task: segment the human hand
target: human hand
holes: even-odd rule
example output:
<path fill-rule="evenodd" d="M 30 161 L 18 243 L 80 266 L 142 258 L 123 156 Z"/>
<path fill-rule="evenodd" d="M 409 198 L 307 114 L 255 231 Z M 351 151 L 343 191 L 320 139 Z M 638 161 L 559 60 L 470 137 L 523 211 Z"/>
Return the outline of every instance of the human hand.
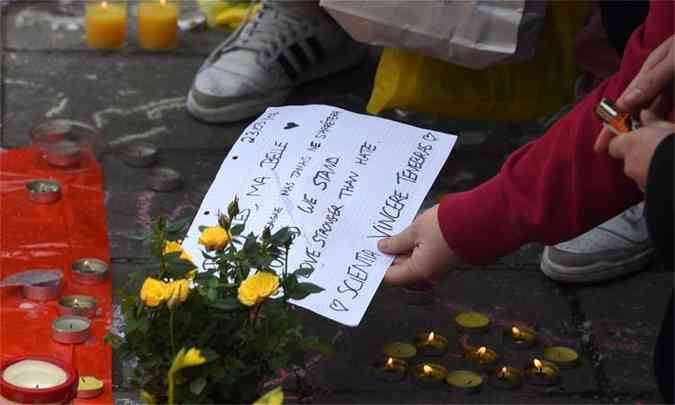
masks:
<path fill-rule="evenodd" d="M 675 124 L 670 122 L 657 119 L 650 110 L 643 110 L 641 114 L 641 121 L 646 125 L 639 129 L 616 137 L 609 142 L 609 154 L 615 158 L 624 160 L 624 173 L 636 182 L 639 188 L 644 192 L 645 190 L 650 164 L 655 150 L 662 140 L 669 135 L 675 132 Z"/>
<path fill-rule="evenodd" d="M 675 41 L 673 35 L 652 52 L 645 61 L 640 71 L 625 90 L 616 102 L 617 108 L 622 111 L 632 112 L 645 107 L 658 115 L 664 112 L 664 107 L 668 107 L 669 92 L 665 92 L 665 96 L 661 96 L 668 87 L 672 85 L 675 74 Z M 594 146 L 595 152 L 606 152 L 611 140 L 615 135 L 603 127 Z"/>
<path fill-rule="evenodd" d="M 438 220 L 438 204 L 424 212 L 415 219 L 412 224 L 397 235 L 379 241 L 378 246 L 383 253 L 397 256 L 393 263 L 385 273 L 384 282 L 391 285 L 405 285 L 420 282 L 428 282 L 435 283 L 445 276 L 451 266 L 458 265 L 461 261 L 452 251 L 443 237 Z"/>

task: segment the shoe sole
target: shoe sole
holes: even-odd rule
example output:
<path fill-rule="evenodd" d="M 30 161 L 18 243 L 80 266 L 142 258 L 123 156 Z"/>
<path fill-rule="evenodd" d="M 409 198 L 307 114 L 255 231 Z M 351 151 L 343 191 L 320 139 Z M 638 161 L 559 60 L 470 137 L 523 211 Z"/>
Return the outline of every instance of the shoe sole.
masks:
<path fill-rule="evenodd" d="M 263 98 L 234 103 L 228 106 L 217 108 L 206 108 L 197 104 L 192 96 L 192 91 L 189 92 L 186 105 L 187 109 L 191 115 L 200 120 L 209 123 L 229 123 L 236 122 L 259 115 L 269 107 L 283 104 L 294 87 L 331 75 L 358 65 L 365 57 L 367 53 L 367 47 L 362 47 L 359 51 L 347 50 L 336 54 L 344 54 L 348 57 L 338 59 L 344 63 L 338 63 L 334 60 L 324 62 L 307 71 L 304 79 L 296 83 L 291 87 L 278 90 Z"/>
<path fill-rule="evenodd" d="M 651 248 L 626 260 L 616 262 L 604 261 L 598 262 L 588 266 L 570 267 L 556 264 L 549 259 L 548 254 L 548 249 L 545 249 L 540 264 L 541 269 L 546 276 L 557 281 L 569 283 L 591 283 L 607 281 L 627 275 L 644 269 L 651 261 L 655 249 Z"/>

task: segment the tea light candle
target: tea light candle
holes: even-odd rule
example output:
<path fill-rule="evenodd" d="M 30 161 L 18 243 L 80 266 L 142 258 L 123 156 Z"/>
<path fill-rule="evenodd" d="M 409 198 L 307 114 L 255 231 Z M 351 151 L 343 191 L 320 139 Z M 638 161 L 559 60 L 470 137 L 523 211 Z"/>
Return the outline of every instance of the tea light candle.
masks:
<path fill-rule="evenodd" d="M 425 363 L 423 364 L 419 364 L 415 366 L 413 373 L 414 378 L 417 383 L 424 387 L 436 387 L 441 385 L 448 375 L 448 371 L 441 365 L 430 363 Z"/>
<path fill-rule="evenodd" d="M 388 357 L 386 361 L 375 364 L 375 370 L 377 371 L 377 375 L 378 379 L 388 382 L 394 382 L 404 380 L 407 369 L 407 364 L 405 360 L 397 359 L 392 357 Z"/>
<path fill-rule="evenodd" d="M 579 365 L 580 361 L 580 357 L 576 351 L 568 347 L 558 346 L 554 346 L 552 347 L 548 347 L 544 349 L 543 354 L 545 359 L 552 362 L 556 364 L 561 368 L 573 368 Z"/>
<path fill-rule="evenodd" d="M 497 360 L 498 356 L 496 352 L 484 346 L 477 348 L 470 348 L 465 351 L 465 357 L 475 363 L 480 368 L 486 367 L 491 365 Z"/>
<path fill-rule="evenodd" d="M 28 195 L 28 199 L 33 202 L 43 204 L 49 204 L 58 201 L 61 197 L 61 187 L 58 182 L 50 180 L 41 179 L 31 181 L 26 184 L 26 187 Z"/>
<path fill-rule="evenodd" d="M 467 393 L 474 393 L 478 391 L 482 388 L 483 382 L 482 376 L 474 372 L 466 370 L 456 370 L 449 373 L 446 379 L 446 383 L 453 389 Z"/>
<path fill-rule="evenodd" d="M 475 312 L 467 312 L 458 314 L 455 318 L 455 323 L 458 330 L 465 333 L 480 333 L 485 332 L 489 329 L 490 323 L 490 319 L 486 316 L 482 314 Z"/>
<path fill-rule="evenodd" d="M 156 163 L 158 155 L 158 148 L 150 143 L 144 142 L 130 145 L 122 151 L 122 159 L 126 165 L 134 167 L 149 167 Z"/>
<path fill-rule="evenodd" d="M 534 359 L 525 369 L 525 373 L 528 382 L 537 385 L 553 385 L 559 382 L 559 370 L 554 364 L 542 361 L 538 359 Z"/>
<path fill-rule="evenodd" d="M 76 261 L 71 265 L 73 280 L 81 284 L 94 285 L 105 282 L 108 277 L 108 264 L 101 260 L 94 258 L 85 258 Z"/>
<path fill-rule="evenodd" d="M 391 342 L 386 344 L 383 348 L 384 354 L 390 357 L 397 359 L 406 359 L 414 357 L 417 353 L 417 350 L 415 346 L 409 343 L 399 342 Z"/>
<path fill-rule="evenodd" d="M 424 332 L 417 335 L 414 342 L 419 354 L 429 356 L 442 356 L 447 351 L 448 345 L 448 340 L 432 331 L 428 333 Z"/>
<path fill-rule="evenodd" d="M 162 50 L 175 48 L 177 40 L 177 30 L 178 8 L 166 0 L 155 0 L 153 1 L 145 1 L 139 6 L 138 15 L 138 37 L 141 47 L 151 50 Z"/>
<path fill-rule="evenodd" d="M 519 327 L 514 325 L 510 328 L 505 329 L 503 333 L 503 339 L 506 344 L 511 347 L 517 349 L 526 349 L 531 347 L 535 345 L 537 340 L 537 336 L 535 332 L 531 330 L 525 328 Z"/>
<path fill-rule="evenodd" d="M 103 1 L 99 4 L 86 4 L 85 19 L 85 24 L 87 44 L 93 48 L 104 49 L 109 49 L 120 48 L 124 43 L 126 27 L 126 6 L 124 3 L 120 4 Z"/>
<path fill-rule="evenodd" d="M 97 302 L 93 297 L 82 295 L 72 295 L 63 297 L 59 301 L 59 313 L 62 315 L 74 315 L 92 318 L 96 315 L 97 307 Z"/>
<path fill-rule="evenodd" d="M 74 398 L 77 378 L 77 372 L 73 367 L 54 359 L 43 357 L 22 357 L 3 362 L 0 366 L 0 397 L 19 403 L 65 403 Z"/>
<path fill-rule="evenodd" d="M 182 176 L 176 171 L 172 169 L 164 167 L 154 169 L 151 173 L 148 184 L 148 187 L 152 190 L 160 192 L 167 192 L 175 190 L 182 186 Z"/>
<path fill-rule="evenodd" d="M 25 298 L 34 301 L 43 302 L 52 300 L 57 298 L 61 292 L 62 286 L 63 285 L 62 278 L 52 281 L 41 283 L 25 285 L 22 288 L 22 293 Z"/>
<path fill-rule="evenodd" d="M 488 382 L 496 388 L 501 389 L 514 389 L 520 387 L 522 384 L 522 372 L 514 367 L 506 366 L 501 366 L 494 369 L 492 373 L 489 375 Z"/>
<path fill-rule="evenodd" d="M 60 343 L 71 344 L 76 344 L 85 342 L 90 337 L 90 331 L 91 321 L 85 317 L 70 315 L 65 315 L 54 320 L 52 324 L 52 339 Z"/>
<path fill-rule="evenodd" d="M 47 147 L 45 159 L 50 166 L 64 169 L 78 166 L 81 160 L 81 153 L 82 147 L 78 143 L 67 140 L 60 140 L 62 141 L 55 142 Z"/>
<path fill-rule="evenodd" d="M 92 399 L 102 394 L 104 385 L 102 381 L 92 376 L 84 376 L 79 378 L 78 383 L 77 394 L 77 398 L 82 399 Z"/>

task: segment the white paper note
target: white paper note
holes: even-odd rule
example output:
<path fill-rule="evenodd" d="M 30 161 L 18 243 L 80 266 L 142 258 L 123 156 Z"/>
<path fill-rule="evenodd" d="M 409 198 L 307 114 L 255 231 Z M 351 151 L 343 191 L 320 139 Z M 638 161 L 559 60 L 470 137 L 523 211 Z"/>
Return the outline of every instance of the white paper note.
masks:
<path fill-rule="evenodd" d="M 324 291 L 293 303 L 351 327 L 358 325 L 393 258 L 383 254 L 377 248 L 377 240 L 398 233 L 411 223 L 455 143 L 455 136 L 419 128 L 375 117 L 357 114 L 331 106 L 312 105 L 270 108 L 246 129 L 226 157 L 211 187 L 206 195 L 183 244 L 201 269 L 204 265 L 200 246 L 196 243 L 200 233 L 198 227 L 216 225 L 218 212 L 226 212 L 228 203 L 237 195 L 242 212 L 239 219 L 246 219 L 246 232 L 260 234 L 267 225 L 273 232 L 285 226 L 297 227 L 300 233 L 295 239 L 288 257 L 289 271 L 304 267 L 315 268 L 308 280 L 322 287 Z M 282 263 L 272 264 L 280 272 Z"/>

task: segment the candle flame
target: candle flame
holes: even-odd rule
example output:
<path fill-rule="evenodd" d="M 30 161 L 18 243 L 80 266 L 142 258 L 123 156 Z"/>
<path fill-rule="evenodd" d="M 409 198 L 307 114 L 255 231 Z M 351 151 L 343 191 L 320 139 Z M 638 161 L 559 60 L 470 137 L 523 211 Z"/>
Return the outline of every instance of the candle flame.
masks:
<path fill-rule="evenodd" d="M 518 327 L 514 326 L 513 326 L 511 330 L 512 330 L 512 334 L 515 336 L 519 335 L 520 333 L 520 329 Z"/>
<path fill-rule="evenodd" d="M 387 368 L 388 367 L 392 367 L 393 365 L 393 361 L 395 360 L 391 357 L 389 357 L 386 363 Z"/>
<path fill-rule="evenodd" d="M 497 376 L 498 378 L 502 378 L 506 376 L 508 369 L 507 371 L 507 367 L 503 366 L 499 372 L 498 372 Z"/>
<path fill-rule="evenodd" d="M 423 367 L 423 372 L 426 374 L 430 374 L 432 371 L 432 367 L 429 367 L 431 366 L 425 364 Z"/>
<path fill-rule="evenodd" d="M 542 362 L 538 359 L 534 359 L 534 361 L 533 362 L 535 367 L 540 371 L 543 366 Z"/>
<path fill-rule="evenodd" d="M 427 340 L 428 341 L 430 342 L 434 340 L 435 335 L 433 331 L 429 333 Z"/>
<path fill-rule="evenodd" d="M 487 348 L 483 346 L 483 347 L 478 348 L 477 351 L 478 355 L 482 356 L 483 355 L 486 353 L 487 349 Z"/>
<path fill-rule="evenodd" d="M 103 9 L 107 9 L 108 7 L 108 3 L 105 1 L 104 0 L 101 4 L 101 6 Z M 85 263 L 86 265 L 86 262 Z"/>
<path fill-rule="evenodd" d="M 166 0 L 160 0 L 160 4 L 161 6 L 165 6 L 166 4 Z"/>

